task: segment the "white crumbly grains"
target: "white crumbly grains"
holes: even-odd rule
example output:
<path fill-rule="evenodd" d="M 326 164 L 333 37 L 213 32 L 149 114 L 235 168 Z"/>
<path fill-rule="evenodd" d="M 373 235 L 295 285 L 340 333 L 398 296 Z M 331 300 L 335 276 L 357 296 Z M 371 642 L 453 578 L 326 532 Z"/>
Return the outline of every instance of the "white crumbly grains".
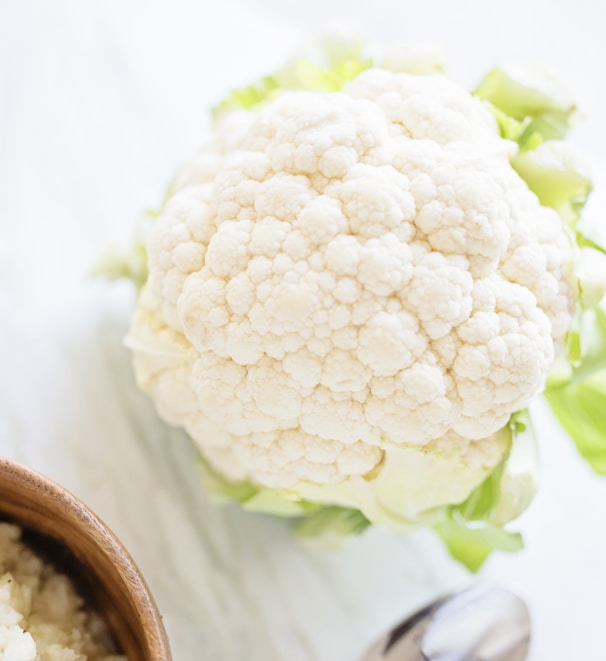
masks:
<path fill-rule="evenodd" d="M 0 522 L 0 660 L 5 661 L 125 661 L 125 657 L 111 653 L 107 639 L 104 625 L 98 616 L 85 608 L 83 600 L 68 577 L 59 573 L 49 564 L 45 562 L 21 541 L 21 530 L 17 525 Z"/>

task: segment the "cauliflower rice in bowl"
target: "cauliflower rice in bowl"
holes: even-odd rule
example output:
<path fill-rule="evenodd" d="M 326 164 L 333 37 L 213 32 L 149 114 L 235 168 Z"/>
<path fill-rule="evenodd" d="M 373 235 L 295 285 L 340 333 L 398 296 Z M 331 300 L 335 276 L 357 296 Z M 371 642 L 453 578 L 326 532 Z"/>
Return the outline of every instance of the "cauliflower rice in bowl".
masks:
<path fill-rule="evenodd" d="M 56 656 L 48 652 L 31 657 L 11 656 L 0 647 L 0 660 L 5 661 L 20 661 L 24 658 L 32 658 L 38 661 L 100 661 L 116 661 L 115 652 L 96 635 L 98 623 L 102 620 L 123 657 L 132 661 L 168 661 L 172 658 L 162 618 L 149 588 L 131 556 L 108 526 L 85 504 L 57 482 L 19 463 L 0 457 L 0 521 L 18 526 L 17 540 L 35 551 L 41 562 L 50 562 L 56 572 L 70 577 L 59 590 L 51 586 L 41 591 L 46 596 L 41 603 L 46 603 L 41 612 L 53 614 L 50 622 L 40 618 L 44 625 L 56 623 L 56 619 L 73 620 L 92 622 L 89 629 L 77 624 L 76 641 L 89 635 L 99 648 L 87 652 L 86 643 L 82 642 L 83 652 L 68 649 L 71 642 L 64 645 L 69 656 Z M 33 605 L 25 620 L 9 623 L 18 624 L 36 638 L 33 626 L 38 607 Z M 4 625 L 8 606 L 0 599 L 0 627 Z M 7 570 L 0 545 L 0 578 L 8 571 L 13 574 L 15 569 Z M 92 618 L 82 607 L 85 603 L 100 616 Z M 61 610 L 63 602 L 73 602 L 74 608 Z M 13 541 L 0 542 L 5 545 L 15 544 L 13 531 Z M 21 585 L 24 581 L 13 575 L 14 580 Z M 69 592 L 76 597 L 58 597 Z M 62 583 L 58 578 L 48 584 Z M 70 592 L 65 585 L 78 590 Z M 84 611 L 84 617 L 76 613 Z"/>
<path fill-rule="evenodd" d="M 117 654 L 102 620 L 97 614 L 87 608 L 83 599 L 68 576 L 56 570 L 54 566 L 44 560 L 22 541 L 22 529 L 13 523 L 0 522 L 0 657 L 6 661 L 125 661 L 126 657 Z"/>

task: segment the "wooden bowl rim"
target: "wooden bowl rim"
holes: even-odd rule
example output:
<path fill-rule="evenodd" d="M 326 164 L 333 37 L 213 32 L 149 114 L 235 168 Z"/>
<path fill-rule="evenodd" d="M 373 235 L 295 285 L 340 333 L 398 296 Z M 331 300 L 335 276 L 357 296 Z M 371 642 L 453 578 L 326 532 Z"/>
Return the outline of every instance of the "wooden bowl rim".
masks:
<path fill-rule="evenodd" d="M 54 501 L 58 508 L 63 508 L 67 516 L 78 526 L 82 527 L 91 539 L 113 563 L 122 577 L 129 577 L 124 582 L 132 599 L 137 614 L 149 643 L 153 661 L 171 661 L 172 658 L 165 629 L 155 601 L 145 580 L 130 554 L 109 527 L 83 502 L 70 491 L 51 478 L 19 462 L 0 457 L 0 481 L 8 480 L 19 484 L 25 489 L 39 491 Z"/>

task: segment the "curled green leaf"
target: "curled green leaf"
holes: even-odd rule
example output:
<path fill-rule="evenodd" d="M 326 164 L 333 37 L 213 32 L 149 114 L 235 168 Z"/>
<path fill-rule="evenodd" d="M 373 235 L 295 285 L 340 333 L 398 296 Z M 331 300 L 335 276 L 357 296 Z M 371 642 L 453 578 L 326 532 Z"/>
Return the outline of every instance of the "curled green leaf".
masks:
<path fill-rule="evenodd" d="M 361 42 L 355 39 L 327 38 L 318 43 L 317 51 L 309 58 L 305 56 L 297 57 L 284 67 L 273 74 L 265 77 L 250 85 L 232 91 L 228 96 L 212 108 L 212 116 L 216 120 L 227 112 L 237 108 L 249 110 L 275 98 L 279 92 L 287 90 L 309 90 L 331 92 L 339 91 L 348 82 L 373 65 L 373 60 L 363 55 Z"/>
<path fill-rule="evenodd" d="M 513 552 L 523 549 L 523 540 L 519 533 L 506 530 L 503 526 L 520 515 L 530 504 L 538 486 L 538 461 L 535 438 L 528 410 L 524 410 L 513 414 L 508 425 L 511 436 L 511 445 L 507 456 L 470 495 L 464 502 L 445 509 L 443 518 L 434 525 L 434 529 L 444 542 L 452 556 L 473 572 L 477 572 L 493 550 Z"/>
<path fill-rule="evenodd" d="M 536 195 L 542 204 L 553 208 L 558 212 L 564 221 L 572 225 L 578 220 L 580 212 L 592 188 L 592 182 L 583 165 L 568 143 L 558 140 L 547 140 L 534 149 L 520 153 L 512 161 L 512 165 Z"/>
<path fill-rule="evenodd" d="M 523 68 L 518 67 L 507 70 L 498 68 L 491 71 L 484 77 L 474 92 L 477 97 L 489 102 L 496 112 L 518 122 L 518 133 L 514 136 L 504 134 L 509 139 L 514 139 L 519 145 L 522 151 L 533 149 L 545 140 L 560 140 L 565 138 L 577 108 L 567 97 L 567 93 L 562 90 L 560 81 L 554 81 L 552 74 L 529 67 Z M 503 126 L 502 118 L 498 123 Z"/>
<path fill-rule="evenodd" d="M 517 552 L 523 548 L 523 541 L 521 535 L 484 522 L 474 522 L 466 519 L 454 509 L 446 518 L 435 526 L 435 530 L 443 540 L 452 556 L 471 571 L 476 572 L 480 569 L 491 553 L 496 550 L 507 552 Z"/>
<path fill-rule="evenodd" d="M 567 374 L 561 371 L 549 379 L 544 395 L 557 419 L 574 441 L 580 453 L 597 473 L 606 475 L 606 431 L 604 423 L 604 413 L 606 409 L 606 312 L 601 306 L 583 311 L 578 322 L 578 332 L 580 339 L 580 356 L 574 364 L 570 361 Z"/>

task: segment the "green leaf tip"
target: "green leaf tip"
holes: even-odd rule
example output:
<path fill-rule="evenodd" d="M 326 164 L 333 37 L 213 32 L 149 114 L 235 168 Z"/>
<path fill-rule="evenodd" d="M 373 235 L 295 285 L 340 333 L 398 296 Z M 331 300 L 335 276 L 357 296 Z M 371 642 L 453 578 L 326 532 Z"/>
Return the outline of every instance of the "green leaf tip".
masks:
<path fill-rule="evenodd" d="M 528 67 L 510 71 L 495 69 L 485 75 L 473 94 L 484 101 L 495 117 L 502 137 L 518 144 L 518 153 L 512 160 L 513 167 L 537 196 L 541 204 L 554 208 L 566 223 L 574 226 L 592 188 L 592 182 L 583 165 L 568 143 L 564 141 L 576 113 L 576 108 L 553 80 L 551 74 Z"/>
<path fill-rule="evenodd" d="M 561 370 L 549 379 L 544 395 L 556 418 L 572 439 L 581 454 L 597 474 L 606 476 L 606 312 L 601 306 L 578 312 L 575 330 L 575 352 L 569 358 L 567 371 Z"/>
<path fill-rule="evenodd" d="M 445 543 L 450 555 L 472 572 L 478 572 L 492 552 L 496 550 L 510 553 L 520 551 L 523 547 L 523 541 L 521 535 L 516 532 L 510 532 L 502 528 L 483 522 L 475 522 L 467 520 L 454 508 L 445 519 L 435 525 L 434 529 Z"/>
<path fill-rule="evenodd" d="M 368 519 L 357 509 L 318 503 L 300 499 L 294 499 L 287 494 L 275 489 L 260 487 L 246 481 L 231 482 L 215 471 L 205 459 L 199 456 L 198 464 L 206 491 L 216 503 L 238 502 L 245 511 L 291 519 L 292 528 L 296 537 L 322 547 L 335 547 L 341 545 L 345 538 L 351 535 L 358 535 L 371 525 Z"/>
<path fill-rule="evenodd" d="M 538 197 L 541 204 L 554 208 L 568 225 L 574 226 L 580 217 L 580 213 L 592 189 L 592 183 L 589 175 L 584 172 L 584 166 L 567 143 L 557 140 L 547 140 L 531 150 L 521 152 L 513 158 L 512 165 L 528 186 Z"/>
<path fill-rule="evenodd" d="M 366 54 L 363 39 L 350 35 L 331 34 L 314 42 L 299 55 L 294 57 L 287 65 L 270 75 L 263 77 L 254 83 L 234 90 L 212 108 L 212 118 L 217 120 L 226 113 L 235 109 L 250 110 L 276 98 L 280 92 L 290 90 L 301 90 L 331 92 L 340 91 L 345 85 L 367 69 L 377 67 L 396 72 L 405 72 L 417 75 L 429 75 L 443 72 L 443 54 L 434 48 L 423 44 L 401 44 L 389 50 L 384 58 L 380 61 Z"/>
<path fill-rule="evenodd" d="M 104 277 L 111 281 L 126 279 L 131 281 L 135 286 L 137 290 L 140 290 L 146 282 L 148 276 L 147 263 L 147 252 L 146 245 L 137 241 L 133 244 L 129 250 L 125 250 L 112 246 L 108 247 L 98 258 L 89 273 L 90 277 Z"/>
<path fill-rule="evenodd" d="M 341 90 L 345 84 L 373 65 L 372 59 L 366 58 L 355 59 L 349 56 L 324 66 L 304 59 L 298 59 L 272 75 L 263 77 L 259 81 L 230 92 L 227 97 L 214 106 L 211 110 L 213 119 L 217 120 L 230 110 L 239 109 L 250 110 L 274 99 L 280 92 L 288 90 L 300 90 L 334 92 Z"/>
<path fill-rule="evenodd" d="M 341 546 L 344 540 L 352 535 L 359 535 L 371 525 L 367 518 L 358 509 L 346 508 L 335 506 L 326 506 L 312 512 L 308 515 L 300 518 L 293 524 L 293 530 L 296 537 L 307 542 L 313 542 L 314 545 L 326 548 Z"/>
<path fill-rule="evenodd" d="M 509 135 L 503 136 L 517 141 L 522 150 L 533 148 L 545 140 L 561 140 L 566 136 L 576 112 L 576 106 L 566 98 L 567 94 L 561 90 L 559 81 L 554 83 L 553 74 L 530 67 L 508 70 L 497 68 L 486 74 L 474 91 L 474 95 L 490 103 L 500 124 L 509 129 Z"/>
<path fill-rule="evenodd" d="M 511 444 L 508 454 L 473 492 L 462 503 L 446 508 L 443 518 L 433 525 L 434 530 L 444 542 L 452 557 L 473 572 L 477 572 L 493 551 L 516 552 L 524 548 L 521 533 L 506 530 L 503 526 L 520 515 L 530 504 L 537 488 L 538 457 L 536 451 L 536 441 L 528 410 L 522 410 L 512 415 L 507 426 L 511 434 Z"/>

